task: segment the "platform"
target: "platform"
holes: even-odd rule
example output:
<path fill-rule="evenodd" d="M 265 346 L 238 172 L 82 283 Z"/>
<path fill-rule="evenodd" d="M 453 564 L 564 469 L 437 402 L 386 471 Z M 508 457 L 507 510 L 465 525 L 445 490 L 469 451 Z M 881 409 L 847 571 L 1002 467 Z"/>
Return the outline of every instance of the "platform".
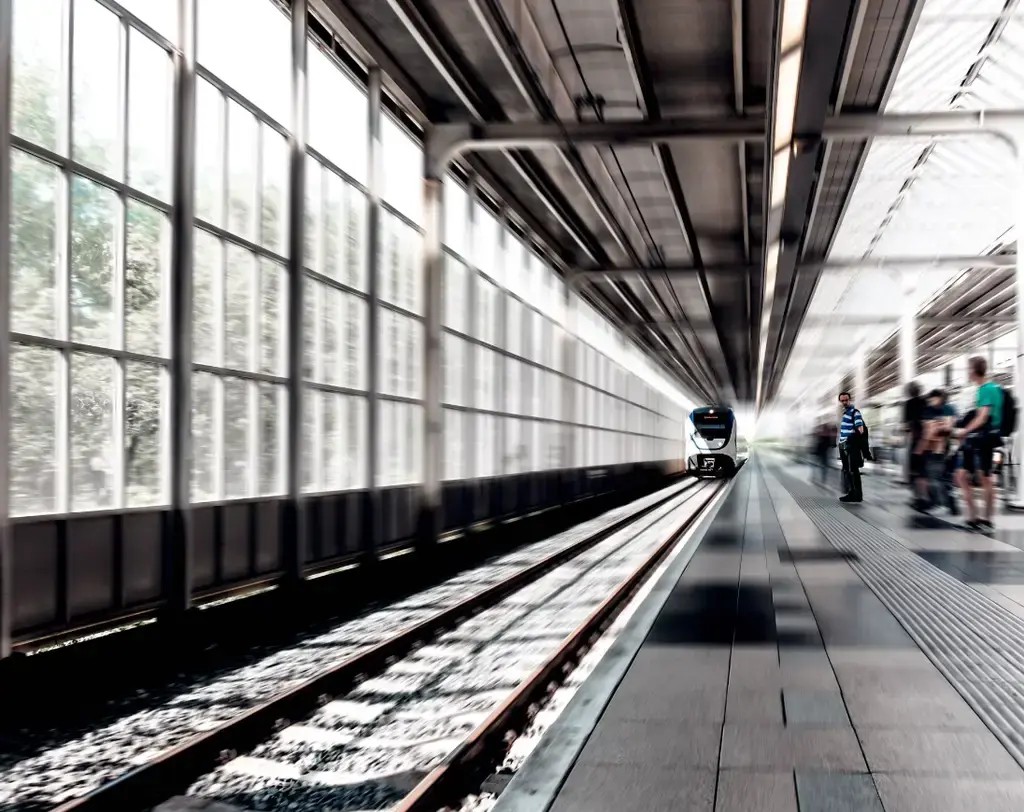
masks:
<path fill-rule="evenodd" d="M 628 627 L 499 799 L 495 812 L 629 812 L 825 812 L 999 812 L 1024 809 L 1024 531 L 1003 530 L 994 538 L 969 533 L 905 509 L 907 493 L 884 477 L 865 481 L 869 503 L 840 506 L 835 493 L 809 484 L 809 471 L 772 458 L 757 458 L 741 472 L 682 573 L 668 572 Z"/>

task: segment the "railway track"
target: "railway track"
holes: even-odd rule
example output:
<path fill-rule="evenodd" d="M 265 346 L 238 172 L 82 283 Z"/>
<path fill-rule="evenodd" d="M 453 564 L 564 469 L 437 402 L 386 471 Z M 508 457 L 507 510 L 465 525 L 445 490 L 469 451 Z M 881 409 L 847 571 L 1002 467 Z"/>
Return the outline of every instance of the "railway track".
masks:
<path fill-rule="evenodd" d="M 321 708 L 302 724 L 285 727 L 251 753 L 202 776 L 188 791 L 193 800 L 208 798 L 241 810 L 360 810 L 390 808 L 420 811 L 441 809 L 471 791 L 504 756 L 509 738 L 531 718 L 531 709 L 569 672 L 574 661 L 602 631 L 715 496 L 721 486 L 701 484 L 484 613 L 469 620 L 336 703 Z M 180 808 L 181 798 L 166 807 Z"/>
<path fill-rule="evenodd" d="M 232 750 L 244 751 L 250 743 L 271 735 L 282 719 L 299 718 L 317 709 L 322 694 L 339 694 L 387 667 L 389 662 L 574 558 L 695 488 L 695 482 L 685 482 L 611 511 L 559 535 L 528 546 L 462 574 L 438 586 L 301 642 L 293 648 L 264 657 L 254 656 L 252 664 L 215 678 L 183 686 L 173 700 L 120 716 L 114 706 L 109 718 L 92 728 L 47 742 L 18 742 L 0 757 L 0 807 L 13 812 L 58 808 L 115 809 L 145 808 L 163 798 L 138 796 L 126 806 L 120 799 L 133 798 L 132 786 L 159 774 L 171 789 L 188 786 L 180 766 L 194 757 L 208 770 Z M 339 665 L 324 670 L 331 661 Z"/>

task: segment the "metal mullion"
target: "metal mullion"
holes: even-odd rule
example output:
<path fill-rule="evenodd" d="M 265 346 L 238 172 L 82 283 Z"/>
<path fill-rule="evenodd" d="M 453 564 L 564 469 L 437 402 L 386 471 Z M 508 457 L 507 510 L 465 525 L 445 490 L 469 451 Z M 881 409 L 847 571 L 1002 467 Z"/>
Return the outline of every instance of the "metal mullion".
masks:
<path fill-rule="evenodd" d="M 343 395 L 347 397 L 358 397 L 365 396 L 365 391 L 345 386 L 322 383 L 307 383 L 307 388 L 311 390 L 339 395 Z M 416 399 L 409 402 L 421 402 Z"/>
<path fill-rule="evenodd" d="M 314 344 L 313 361 L 313 378 L 316 383 L 327 382 L 327 378 L 324 372 L 324 343 L 323 316 L 325 289 L 319 285 L 307 286 L 306 294 L 312 296 L 314 316 L 313 321 Z M 313 470 L 312 483 L 314 488 L 322 491 L 324 474 L 322 451 L 323 443 L 319 440 L 323 435 L 323 419 L 322 398 L 318 397 L 313 400 L 318 403 L 314 415 L 314 436 L 311 446 L 313 457 L 311 465 Z M 322 229 L 318 242 L 322 251 L 326 229 Z M 312 389 L 307 383 L 306 396 L 312 397 Z"/>
<path fill-rule="evenodd" d="M 55 350 L 87 353 L 112 358 L 136 362 L 147 363 L 166 367 L 169 363 L 169 359 L 115 348 L 89 344 L 42 336 L 20 333 L 11 331 L 11 340 L 17 343 L 42 347 Z"/>
<path fill-rule="evenodd" d="M 464 478 L 474 478 L 476 463 L 478 401 L 476 383 L 476 345 L 465 341 L 464 337 L 460 336 L 464 353 L 462 402 L 469 407 L 463 426 L 464 442 Z M 463 323 L 468 334 L 474 332 L 473 320 L 476 312 L 477 281 L 476 254 L 476 213 L 479 191 L 476 176 L 471 174 L 467 188 L 467 234 L 466 245 L 467 253 L 472 259 L 464 264 L 466 285 L 465 289 Z"/>
<path fill-rule="evenodd" d="M 308 278 L 324 286 L 338 290 L 350 295 L 364 299 L 368 298 L 366 292 L 357 288 L 351 286 L 344 282 L 325 275 L 319 271 L 314 270 L 307 267 L 306 272 Z M 386 306 L 393 309 L 415 318 L 422 318 L 411 312 L 394 305 L 387 304 Z"/>
<path fill-rule="evenodd" d="M 113 444 L 112 453 L 116 455 L 114 463 L 113 506 L 120 508 L 126 505 L 127 457 L 125 451 L 127 394 L 126 390 L 127 366 L 124 360 L 117 358 L 114 362 L 113 421 Z M 126 195 L 122 189 L 118 195 L 119 213 L 115 237 L 116 250 L 115 261 L 113 308 L 116 321 L 115 340 L 116 347 L 122 350 L 127 348 L 127 315 L 126 311 L 128 203 Z M 121 175 L 127 185 L 128 179 L 129 155 L 129 93 L 130 33 L 127 23 L 122 19 L 120 28 L 119 107 L 120 112 L 118 138 L 120 153 Z"/>
<path fill-rule="evenodd" d="M 306 143 L 306 155 L 313 158 L 325 169 L 340 177 L 347 185 L 354 188 L 364 195 L 368 194 L 368 187 L 361 183 L 314 147 Z"/>
<path fill-rule="evenodd" d="M 290 134 L 287 128 L 271 116 L 201 65 L 197 64 L 196 69 L 197 76 L 205 80 L 215 87 L 227 98 L 234 102 L 273 129 L 281 136 L 288 138 Z"/>
<path fill-rule="evenodd" d="M 252 381 L 277 385 L 283 385 L 287 384 L 287 378 L 277 375 L 259 372 L 253 372 L 235 368 L 228 368 L 195 362 L 193 366 L 194 371 L 231 377 L 245 381 Z"/>
<path fill-rule="evenodd" d="M 496 287 L 498 295 L 495 311 L 495 329 L 498 339 L 495 344 L 505 350 L 508 338 L 507 331 L 507 288 L 503 285 Z M 494 360 L 495 373 L 494 378 L 495 383 L 492 401 L 500 406 L 503 410 L 507 408 L 506 394 L 507 356 L 503 354 L 491 355 Z M 497 219 L 498 227 L 498 239 L 497 264 L 501 266 L 500 273 L 502 279 L 507 279 L 506 268 L 506 255 L 508 244 L 508 211 L 503 205 L 499 211 Z M 505 472 L 506 443 L 507 439 L 507 419 L 501 419 L 497 421 L 494 470 L 498 476 L 503 476 Z M 504 508 L 504 500 L 502 500 L 502 511 Z"/>
<path fill-rule="evenodd" d="M 194 222 L 197 226 L 223 241 L 245 249 L 250 252 L 262 258 L 271 260 L 283 265 L 287 265 L 287 258 L 258 244 L 249 238 L 235 234 L 223 227 L 214 224 L 197 217 Z M 223 215 L 226 222 L 228 214 L 227 202 L 229 198 L 227 177 L 229 177 L 225 166 L 225 177 L 224 200 L 225 208 Z M 225 145 L 227 142 L 227 133 L 225 129 Z M 227 150 L 225 146 L 225 164 Z M 227 125 L 225 114 L 225 128 Z"/>
<path fill-rule="evenodd" d="M 10 524 L 11 410 L 12 400 L 10 388 L 11 344 L 11 290 L 10 279 L 11 261 L 12 179 L 10 124 L 12 120 L 13 49 L 12 37 L 13 19 L 13 0 L 0 0 L 0 123 L 0 192 L 0 662 L 12 654 L 12 633 L 14 625 L 14 573 L 13 541 Z"/>
<path fill-rule="evenodd" d="M 180 50 L 176 45 L 114 0 L 95 0 L 100 4 L 121 18 L 123 22 L 127 23 L 167 51 L 176 52 Z"/>
<path fill-rule="evenodd" d="M 56 433 L 56 512 L 65 513 L 71 512 L 71 384 L 71 351 L 65 347 L 59 354 L 56 377 L 57 391 Z M 55 297 L 58 308 L 58 336 L 70 343 L 72 335 L 71 300 L 72 278 L 72 176 L 66 165 L 61 172 L 58 236 L 61 246 L 62 260 L 58 264 Z M 74 0 L 64 0 L 63 11 L 64 50 L 62 70 L 61 107 L 66 118 L 63 122 L 60 146 L 70 160 L 73 148 L 73 118 Z"/>
<path fill-rule="evenodd" d="M 407 227 L 422 237 L 426 234 L 424 227 L 413 220 L 394 206 L 381 197 L 380 202 L 381 210 L 394 217 L 403 225 Z"/>
<path fill-rule="evenodd" d="M 249 497 L 260 496 L 259 451 L 261 407 L 258 381 L 250 380 L 247 384 L 247 470 L 248 474 L 246 492 Z M 262 343 L 261 321 L 262 317 L 262 269 L 259 257 L 250 253 L 250 290 L 248 335 L 249 371 L 261 373 Z M 254 174 L 252 194 L 254 221 L 249 225 L 256 244 L 262 246 L 264 241 L 262 210 L 263 204 L 264 132 L 261 123 L 256 121 L 256 170 Z"/>
<path fill-rule="evenodd" d="M 133 188 L 125 182 L 117 180 L 87 166 L 16 135 L 11 134 L 11 145 L 20 151 L 58 168 L 83 177 L 122 196 L 144 203 L 167 215 L 171 210 L 171 205 L 142 191 Z"/>

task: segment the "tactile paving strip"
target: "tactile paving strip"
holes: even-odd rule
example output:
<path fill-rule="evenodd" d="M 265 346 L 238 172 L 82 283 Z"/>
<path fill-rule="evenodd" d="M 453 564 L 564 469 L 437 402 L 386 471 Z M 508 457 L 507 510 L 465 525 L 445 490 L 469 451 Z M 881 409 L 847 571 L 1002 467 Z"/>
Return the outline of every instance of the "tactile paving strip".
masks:
<path fill-rule="evenodd" d="M 1024 622 L 979 592 L 927 562 L 881 530 L 819 497 L 809 496 L 806 487 L 786 474 L 776 474 L 800 507 L 833 545 L 857 553 L 858 559 L 848 563 L 902 625 L 927 656 L 1022 766 L 1024 766 Z"/>

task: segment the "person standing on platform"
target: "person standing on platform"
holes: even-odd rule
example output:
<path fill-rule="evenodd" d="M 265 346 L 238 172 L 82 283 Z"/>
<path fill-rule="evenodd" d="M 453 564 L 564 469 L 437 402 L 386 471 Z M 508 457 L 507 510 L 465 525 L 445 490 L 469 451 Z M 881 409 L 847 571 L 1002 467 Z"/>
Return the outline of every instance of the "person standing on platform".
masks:
<path fill-rule="evenodd" d="M 964 427 L 956 430 L 953 435 L 961 440 L 961 463 L 956 473 L 958 484 L 963 491 L 968 512 L 967 528 L 973 530 L 994 530 L 993 519 L 995 500 L 995 482 L 992 470 L 993 455 L 1002 423 L 1003 401 L 1003 390 L 987 377 L 987 362 L 984 357 L 976 356 L 969 359 L 969 380 L 977 386 L 974 415 Z M 984 497 L 984 518 L 979 518 L 974 498 L 974 487 L 979 480 Z"/>
<path fill-rule="evenodd" d="M 863 499 L 860 469 L 864 461 L 861 437 L 865 431 L 865 425 L 861 413 L 853 405 L 849 392 L 842 392 L 838 397 L 843 410 L 839 428 L 839 448 L 844 480 L 844 484 L 848 484 L 849 490 L 839 501 L 848 503 L 860 503 Z"/>
<path fill-rule="evenodd" d="M 925 401 L 921 396 L 921 387 L 915 382 L 910 382 L 906 388 L 906 400 L 904 404 L 902 425 L 906 438 L 906 451 L 907 455 L 906 470 L 907 483 L 915 494 L 917 487 L 916 481 L 922 474 L 921 468 L 922 456 L 916 452 L 922 438 L 924 413 L 926 405 Z"/>

